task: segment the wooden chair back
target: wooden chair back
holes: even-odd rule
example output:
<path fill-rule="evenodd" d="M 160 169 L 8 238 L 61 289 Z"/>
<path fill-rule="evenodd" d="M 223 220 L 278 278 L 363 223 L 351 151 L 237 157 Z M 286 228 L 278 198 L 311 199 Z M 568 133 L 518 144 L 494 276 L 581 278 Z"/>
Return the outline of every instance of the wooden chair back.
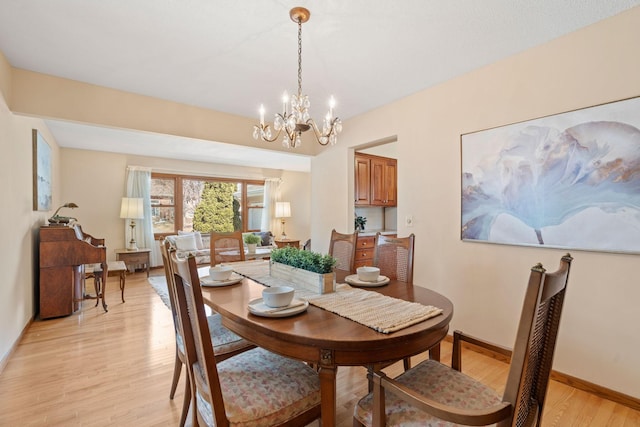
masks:
<path fill-rule="evenodd" d="M 526 293 L 512 357 L 509 373 L 502 401 L 514 403 L 513 420 L 503 421 L 497 426 L 528 425 L 527 420 L 537 420 L 535 425 L 539 425 L 546 396 L 560 322 L 571 263 L 573 258 L 568 254 L 561 258 L 560 267 L 555 273 L 547 273 L 540 263 L 532 268 Z"/>
<path fill-rule="evenodd" d="M 174 398 L 183 365 L 187 365 L 186 355 L 184 349 L 184 338 L 183 329 L 178 315 L 177 308 L 176 286 L 173 265 L 170 257 L 175 257 L 176 248 L 165 238 L 160 245 L 167 286 L 167 292 L 169 296 L 176 341 L 175 349 L 176 351 L 173 377 L 170 392 L 170 399 Z M 191 398 L 191 387 L 188 373 L 186 373 L 185 384 L 185 391 L 183 399 L 183 405 L 180 422 L 181 427 L 185 425 Z"/>
<path fill-rule="evenodd" d="M 210 262 L 211 266 L 225 262 L 245 261 L 244 243 L 241 230 L 237 232 L 223 233 L 211 232 L 210 241 Z"/>
<path fill-rule="evenodd" d="M 356 250 L 357 232 L 346 234 L 340 233 L 333 229 L 331 235 L 329 250 L 329 254 L 337 259 L 336 269 L 348 272 L 350 274 L 355 273 L 355 256 Z"/>
<path fill-rule="evenodd" d="M 160 244 L 161 252 L 165 274 L 171 309 L 176 334 L 180 333 L 178 326 L 178 318 L 176 306 L 175 283 L 174 273 L 170 258 L 170 254 L 176 252 L 168 240 L 164 239 Z"/>
<path fill-rule="evenodd" d="M 374 259 L 373 264 L 380 269 L 380 274 L 388 277 L 392 280 L 396 280 L 408 283 L 413 283 L 413 266 L 415 235 L 411 234 L 407 237 L 400 238 L 398 237 L 391 237 L 377 233 L 375 238 L 374 251 Z"/>
<path fill-rule="evenodd" d="M 193 387 L 198 393 L 192 393 L 194 397 L 193 408 L 199 424 L 207 425 L 206 419 L 201 412 L 195 398 L 197 394 L 210 405 L 215 425 L 222 426 L 228 425 L 228 420 L 224 411 L 224 402 L 220 385 L 214 351 L 209 330 L 195 259 L 192 255 L 184 261 L 172 256 L 175 274 L 177 309 L 183 330 L 185 349 Z"/>

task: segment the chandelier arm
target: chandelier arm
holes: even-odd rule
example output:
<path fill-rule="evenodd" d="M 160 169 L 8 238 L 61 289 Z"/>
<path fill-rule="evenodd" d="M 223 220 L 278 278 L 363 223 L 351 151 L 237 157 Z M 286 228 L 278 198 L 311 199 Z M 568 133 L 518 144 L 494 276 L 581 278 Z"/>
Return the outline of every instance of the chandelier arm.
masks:
<path fill-rule="evenodd" d="M 258 129 L 260 138 L 261 139 L 267 142 L 275 142 L 280 134 L 281 132 L 282 131 L 278 131 L 272 139 L 268 138 L 267 136 L 267 132 L 270 128 L 270 125 L 254 125 L 254 129 Z"/>
<path fill-rule="evenodd" d="M 328 133 L 326 134 L 321 133 L 319 129 L 314 120 L 311 118 L 306 121 L 306 122 L 313 130 L 314 135 L 317 141 L 320 145 L 325 146 L 329 144 L 329 137 L 336 132 L 334 127 L 336 123 L 339 119 L 335 118 L 331 121 L 331 125 Z M 322 143 L 322 137 L 326 137 L 326 141 Z"/>

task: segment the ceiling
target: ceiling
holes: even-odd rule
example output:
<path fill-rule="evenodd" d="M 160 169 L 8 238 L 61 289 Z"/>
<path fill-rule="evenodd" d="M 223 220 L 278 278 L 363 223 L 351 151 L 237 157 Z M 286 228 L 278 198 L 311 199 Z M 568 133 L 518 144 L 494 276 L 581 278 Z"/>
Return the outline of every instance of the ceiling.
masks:
<path fill-rule="evenodd" d="M 337 99 L 336 113 L 344 120 L 556 38 L 639 5 L 640 0 L 439 0 L 324 0 L 320 2 L 279 0 L 120 0 L 98 1 L 76 0 L 0 0 L 0 50 L 15 67 L 257 119 L 259 104 L 264 103 L 269 118 L 280 105 L 282 91 L 294 92 L 297 84 L 297 27 L 288 17 L 289 8 L 303 5 L 311 10 L 311 20 L 303 26 L 303 90 L 310 96 L 312 117 L 323 117 L 330 94 Z M 146 155 L 153 149 L 155 156 L 293 170 L 309 170 L 310 159 L 301 155 L 248 148 L 228 144 L 49 120 L 45 121 L 60 146 Z"/>

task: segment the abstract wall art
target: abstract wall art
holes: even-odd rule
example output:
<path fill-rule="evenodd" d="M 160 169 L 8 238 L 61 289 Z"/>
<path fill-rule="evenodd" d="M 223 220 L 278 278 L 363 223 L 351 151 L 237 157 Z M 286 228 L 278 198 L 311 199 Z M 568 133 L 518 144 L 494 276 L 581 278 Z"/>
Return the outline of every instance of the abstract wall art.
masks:
<path fill-rule="evenodd" d="M 52 172 L 51 149 L 47 142 L 37 130 L 33 128 L 32 133 L 33 155 L 33 210 L 40 211 L 47 211 L 51 210 L 52 198 Z"/>
<path fill-rule="evenodd" d="M 507 244 L 598 251 L 640 253 L 640 97 L 627 99 L 495 128 L 461 135 L 461 167 L 462 171 L 461 240 Z"/>

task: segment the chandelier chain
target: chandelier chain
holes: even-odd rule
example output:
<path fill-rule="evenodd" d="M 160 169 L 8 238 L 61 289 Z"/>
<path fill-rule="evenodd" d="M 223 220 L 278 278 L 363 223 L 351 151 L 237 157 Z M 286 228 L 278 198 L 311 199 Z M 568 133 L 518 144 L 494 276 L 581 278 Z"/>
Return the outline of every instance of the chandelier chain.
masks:
<path fill-rule="evenodd" d="M 300 19 L 298 19 L 298 96 L 302 95 L 302 23 Z"/>

